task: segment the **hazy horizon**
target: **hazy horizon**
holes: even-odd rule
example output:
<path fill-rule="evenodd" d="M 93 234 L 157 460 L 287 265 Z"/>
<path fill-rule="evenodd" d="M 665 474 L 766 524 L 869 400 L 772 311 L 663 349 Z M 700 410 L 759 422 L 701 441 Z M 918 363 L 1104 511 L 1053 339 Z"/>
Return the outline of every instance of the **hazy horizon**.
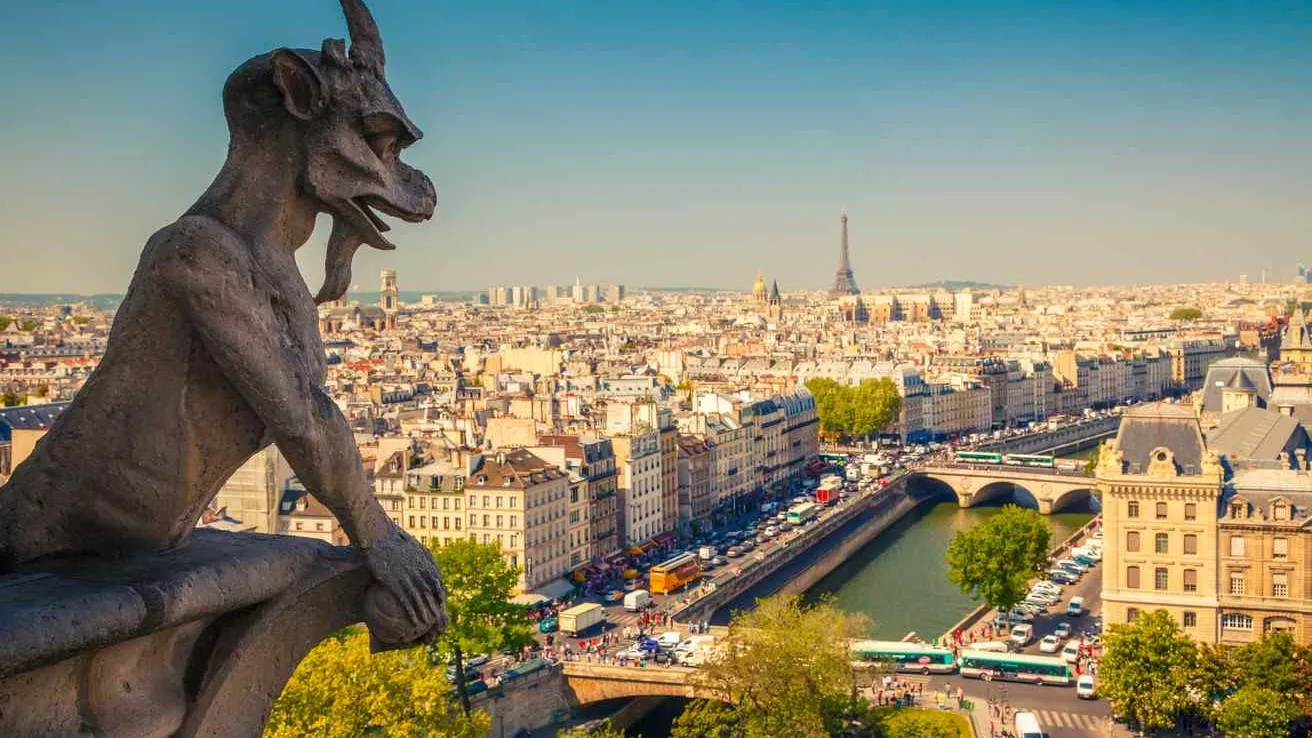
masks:
<path fill-rule="evenodd" d="M 1249 280 L 1289 281 L 1312 235 L 1312 4 L 951 2 L 928 5 L 886 2 L 535 3 L 371 1 L 385 40 L 391 86 L 426 135 L 404 158 L 429 173 L 439 189 L 439 215 L 431 224 L 395 226 L 396 252 L 361 251 L 354 280 L 367 292 L 382 268 L 396 269 L 404 290 L 462 291 L 495 284 L 625 283 L 748 289 L 759 269 L 786 291 L 822 288 L 833 279 L 840 209 L 849 213 L 853 270 L 862 289 L 955 280 L 1010 284 L 1104 285 Z M 148 0 L 132 3 L 22 3 L 10 11 L 0 95 L 10 103 L 0 178 L 0 214 L 5 222 L 0 292 L 122 293 L 145 240 L 189 206 L 217 172 L 228 143 L 218 94 L 228 73 L 245 59 L 279 46 L 312 47 L 346 32 L 336 0 L 191 4 Z M 325 219 L 301 261 L 309 283 L 319 284 Z"/>

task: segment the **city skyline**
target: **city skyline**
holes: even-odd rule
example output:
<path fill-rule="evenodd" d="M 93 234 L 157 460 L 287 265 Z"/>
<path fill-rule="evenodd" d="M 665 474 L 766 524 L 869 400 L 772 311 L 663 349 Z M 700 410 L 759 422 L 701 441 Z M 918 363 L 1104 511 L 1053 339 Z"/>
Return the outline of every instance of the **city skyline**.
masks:
<path fill-rule="evenodd" d="M 832 282 L 839 210 L 850 213 L 852 267 L 864 289 L 956 279 L 1009 284 L 1107 284 L 1222 281 L 1268 268 L 1271 282 L 1291 279 L 1312 227 L 1304 204 L 1312 192 L 1308 84 L 1312 78 L 1312 9 L 1272 4 L 1161 4 L 1129 12 L 1111 3 L 1006 7 L 963 1 L 945 12 L 858 2 L 801 8 L 779 4 L 608 8 L 584 3 L 546 8 L 508 2 L 466 7 L 377 0 L 389 49 L 389 77 L 426 137 L 406 155 L 439 186 L 439 217 L 423 229 L 399 224 L 396 253 L 359 255 L 357 276 L 394 268 L 425 290 L 477 289 L 480 284 L 567 284 L 584 263 L 596 282 L 743 289 L 757 269 L 779 276 L 782 290 L 822 289 Z M 217 171 L 226 143 L 218 90 L 236 61 L 286 44 L 316 48 L 323 38 L 345 35 L 335 2 L 298 0 L 273 7 L 237 0 L 220 8 L 166 4 L 22 6 L 10 17 L 17 41 L 0 51 L 9 68 L 29 71 L 0 78 L 0 93 L 26 110 L 2 123 L 9 155 L 0 177 L 0 215 L 6 219 L 2 292 L 121 292 L 149 235 L 178 216 Z M 318 284 L 323 227 L 300 259 L 308 282 Z"/>

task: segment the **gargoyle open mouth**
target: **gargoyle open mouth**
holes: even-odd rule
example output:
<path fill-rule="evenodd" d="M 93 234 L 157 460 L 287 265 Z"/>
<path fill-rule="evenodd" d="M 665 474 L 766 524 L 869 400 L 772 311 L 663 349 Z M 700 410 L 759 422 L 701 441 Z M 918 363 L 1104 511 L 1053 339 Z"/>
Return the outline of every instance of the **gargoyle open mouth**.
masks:
<path fill-rule="evenodd" d="M 374 210 L 410 223 L 418 223 L 429 219 L 432 215 L 404 210 L 376 196 L 356 196 L 349 201 L 370 221 L 379 233 L 384 233 L 390 231 L 390 227 Z"/>

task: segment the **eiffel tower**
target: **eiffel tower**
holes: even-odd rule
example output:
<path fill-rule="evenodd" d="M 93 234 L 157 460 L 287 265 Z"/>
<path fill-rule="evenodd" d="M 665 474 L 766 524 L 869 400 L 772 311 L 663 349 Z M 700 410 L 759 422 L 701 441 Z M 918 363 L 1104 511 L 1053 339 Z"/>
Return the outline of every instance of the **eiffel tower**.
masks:
<path fill-rule="evenodd" d="M 850 263 L 847 224 L 848 219 L 845 213 L 840 217 L 841 227 L 841 236 L 839 260 L 838 267 L 835 273 L 834 282 L 830 292 L 832 296 L 859 295 L 860 291 L 855 281 Z"/>

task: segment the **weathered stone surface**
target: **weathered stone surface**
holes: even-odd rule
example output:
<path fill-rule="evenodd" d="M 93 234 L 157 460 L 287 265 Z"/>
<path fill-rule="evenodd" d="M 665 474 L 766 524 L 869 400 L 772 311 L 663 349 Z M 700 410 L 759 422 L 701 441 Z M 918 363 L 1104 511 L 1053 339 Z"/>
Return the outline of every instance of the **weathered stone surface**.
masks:
<path fill-rule="evenodd" d="M 351 259 L 360 244 L 391 250 L 380 213 L 410 221 L 428 220 L 435 210 L 435 190 L 425 174 L 400 162 L 399 152 L 421 137 L 385 81 L 382 39 L 361 0 L 341 0 L 352 44 L 329 38 L 319 51 L 284 48 L 253 58 L 232 72 L 222 94 L 231 137 L 227 159 L 213 182 L 186 214 L 149 238 L 110 335 L 103 359 L 72 403 L 0 492 L 0 736 L 259 736 L 268 707 L 303 654 L 330 631 L 363 619 L 374 627 L 375 647 L 397 647 L 431 637 L 446 627 L 445 592 L 429 552 L 386 517 L 369 487 L 351 429 L 322 386 L 326 369 L 315 304 L 296 266 L 295 251 L 308 240 L 319 212 L 334 218 L 320 300 L 338 298 L 349 285 Z M 198 517 L 228 476 L 257 450 L 275 442 L 309 491 L 334 512 L 357 548 L 353 553 L 310 541 L 192 532 Z"/>

